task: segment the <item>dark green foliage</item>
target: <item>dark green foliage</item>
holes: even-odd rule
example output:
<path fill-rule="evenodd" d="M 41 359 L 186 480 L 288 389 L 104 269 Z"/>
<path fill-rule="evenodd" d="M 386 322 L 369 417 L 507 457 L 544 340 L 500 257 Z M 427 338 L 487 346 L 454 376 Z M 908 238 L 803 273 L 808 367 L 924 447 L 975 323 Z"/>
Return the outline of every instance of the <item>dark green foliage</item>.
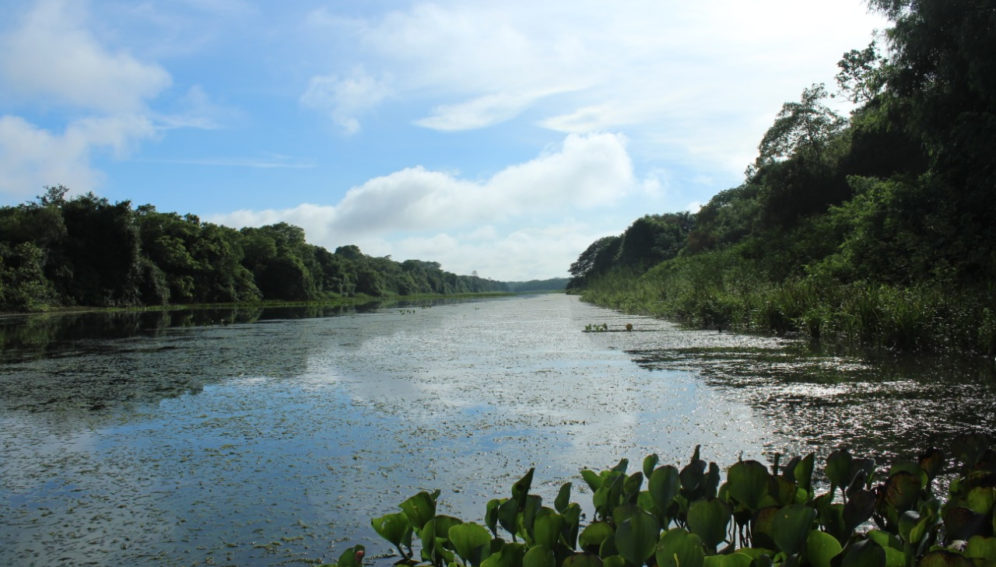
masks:
<path fill-rule="evenodd" d="M 954 447 L 961 474 L 952 480 L 946 502 L 933 495 L 932 477 L 944 468 L 945 458 L 934 449 L 915 463 L 902 461 L 880 469 L 870 459 L 854 458 L 845 448 L 831 453 L 819 477 L 831 480 L 830 490 L 818 495 L 811 485 L 815 455 L 792 459 L 780 469 L 778 456 L 770 469 L 755 461 L 741 461 L 729 467 L 720 486 L 718 466 L 701 460 L 698 449 L 680 474 L 674 465 L 658 467 L 656 455 L 644 460 L 644 470 L 626 477 L 626 460 L 604 471 L 582 470 L 582 476 L 593 492 L 594 520 L 578 532 L 578 503 L 567 503 L 563 488 L 558 495 L 557 510 L 543 506 L 541 497 L 530 494 L 533 470 L 513 485 L 511 498 L 488 502 L 486 517 L 487 528 L 435 513 L 435 497 L 422 492 L 401 504 L 404 514 L 391 514 L 372 520 L 376 531 L 402 553 L 401 564 L 415 564 L 410 541 L 412 525 L 421 533 L 421 565 L 439 567 L 571 567 L 586 566 L 647 567 L 855 566 L 992 565 L 996 558 L 996 454 L 985 438 L 968 436 Z M 356 553 L 344 554 L 338 567 L 355 567 Z M 501 538 L 495 514 L 500 507 L 501 527 L 512 541 Z M 641 489 L 647 476 L 649 493 Z"/>
<path fill-rule="evenodd" d="M 645 216 L 619 237 L 604 237 L 592 245 L 572 267 L 572 286 L 588 300 L 620 309 L 670 317 L 699 326 L 800 334 L 824 341 L 901 350 L 957 350 L 996 355 L 996 221 L 996 69 L 996 0 L 875 0 L 870 3 L 893 19 L 894 27 L 887 32 L 889 55 L 883 58 L 875 44 L 845 53 L 839 64 L 842 94 L 860 105 L 845 122 L 828 109 L 822 84 L 806 89 L 798 102 L 786 103 L 759 145 L 759 155 L 741 186 L 719 193 L 694 216 L 694 224 L 677 253 L 659 260 L 644 247 L 638 255 L 651 261 L 638 266 L 624 252 L 627 234 L 641 235 Z"/>
<path fill-rule="evenodd" d="M 459 276 L 443 271 L 438 263 L 409 260 L 402 263 L 364 255 L 355 245 L 339 247 L 334 253 L 306 242 L 303 229 L 285 223 L 239 230 L 203 222 L 195 216 L 159 212 L 150 204 L 133 209 L 128 201 L 114 204 L 90 194 L 66 200 L 66 187 L 52 187 L 35 202 L 0 209 L 0 310 L 32 311 L 65 306 L 125 307 L 155 305 L 207 303 L 250 303 L 262 300 L 319 301 L 361 295 L 378 297 L 402 295 L 507 292 L 506 284 L 473 276 Z"/>

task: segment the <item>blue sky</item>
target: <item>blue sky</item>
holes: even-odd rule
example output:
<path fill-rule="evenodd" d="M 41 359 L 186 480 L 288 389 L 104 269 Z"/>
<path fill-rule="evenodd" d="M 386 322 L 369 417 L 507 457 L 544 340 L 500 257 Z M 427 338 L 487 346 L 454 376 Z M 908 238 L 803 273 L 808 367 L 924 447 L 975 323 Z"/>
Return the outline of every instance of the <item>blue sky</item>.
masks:
<path fill-rule="evenodd" d="M 439 261 L 446 270 L 508 280 L 565 276 L 570 263 L 597 237 L 620 233 L 640 215 L 695 209 L 721 190 L 738 185 L 779 108 L 815 81 L 832 86 L 837 62 L 846 50 L 864 47 L 886 23 L 860 0 L 634 0 L 625 2 L 317 1 L 250 2 L 241 0 L 0 0 L 0 206 L 29 201 L 50 185 L 64 184 L 76 194 L 92 191 L 113 201 L 129 200 L 235 227 L 285 222 L 304 227 L 309 241 L 329 248 L 356 243 L 366 254 Z"/>

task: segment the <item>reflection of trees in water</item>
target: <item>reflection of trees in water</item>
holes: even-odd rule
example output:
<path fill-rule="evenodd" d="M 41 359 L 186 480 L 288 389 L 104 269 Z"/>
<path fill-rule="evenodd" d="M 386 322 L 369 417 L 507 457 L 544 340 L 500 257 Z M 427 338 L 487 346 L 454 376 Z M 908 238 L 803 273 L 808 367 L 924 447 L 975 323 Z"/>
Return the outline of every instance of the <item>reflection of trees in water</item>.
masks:
<path fill-rule="evenodd" d="M 306 306 L 302 307 L 175 310 L 158 311 L 17 316 L 0 319 L 0 407 L 32 411 L 101 410 L 125 403 L 150 402 L 197 392 L 206 384 L 237 376 L 290 376 L 304 371 L 309 354 L 326 344 L 329 339 L 313 332 L 314 325 L 279 325 L 279 321 L 337 316 L 356 311 L 353 307 Z M 266 325 L 248 325 L 265 321 Z M 232 325 L 246 325 L 233 330 Z"/>
<path fill-rule="evenodd" d="M 171 310 L 135 312 L 98 312 L 32 315 L 22 315 L 0 318 L 0 344 L 3 362 L 15 362 L 60 355 L 66 351 L 75 351 L 88 341 L 96 341 L 129 338 L 139 336 L 157 336 L 169 328 L 228 324 L 251 322 L 259 319 L 263 309 L 256 307 L 233 309 Z"/>

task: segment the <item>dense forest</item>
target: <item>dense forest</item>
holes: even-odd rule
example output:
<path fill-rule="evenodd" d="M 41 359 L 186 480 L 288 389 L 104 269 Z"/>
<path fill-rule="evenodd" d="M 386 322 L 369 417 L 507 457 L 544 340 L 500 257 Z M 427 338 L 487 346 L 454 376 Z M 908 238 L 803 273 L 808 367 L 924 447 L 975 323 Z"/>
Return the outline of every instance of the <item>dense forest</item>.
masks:
<path fill-rule="evenodd" d="M 503 292 L 536 289 L 538 285 L 511 284 L 470 276 L 459 276 L 442 270 L 439 263 L 415 260 L 394 261 L 387 257 L 366 256 L 354 245 L 340 246 L 334 253 L 305 241 L 304 229 L 283 223 L 239 230 L 200 221 L 196 216 L 158 212 L 151 204 L 133 208 L 129 201 L 113 204 L 90 193 L 67 200 L 67 187 L 51 187 L 34 202 L 0 209 L 0 310 L 31 311 L 57 307 L 80 306 L 124 307 L 174 304 L 251 303 L 266 300 L 297 301 L 321 301 L 362 296 L 379 297 L 398 295 Z"/>
<path fill-rule="evenodd" d="M 649 215 L 635 221 L 623 234 L 595 240 L 571 267 L 571 288 L 598 304 L 674 318 L 697 326 L 802 334 L 846 344 L 907 350 L 956 350 L 996 354 L 996 44 L 996 0 L 870 0 L 870 5 L 891 19 L 884 42 L 847 52 L 840 61 L 835 93 L 820 84 L 804 89 L 799 101 L 786 103 L 760 142 L 756 161 L 747 167 L 743 184 L 719 193 L 695 214 Z M 830 97 L 847 97 L 856 108 L 845 118 L 831 110 Z"/>

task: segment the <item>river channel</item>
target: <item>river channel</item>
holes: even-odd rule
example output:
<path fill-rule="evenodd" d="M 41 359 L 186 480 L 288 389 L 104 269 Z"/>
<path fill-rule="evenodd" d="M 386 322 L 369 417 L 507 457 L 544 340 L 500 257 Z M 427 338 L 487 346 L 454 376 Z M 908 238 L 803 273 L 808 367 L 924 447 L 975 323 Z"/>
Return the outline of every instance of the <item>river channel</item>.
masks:
<path fill-rule="evenodd" d="M 557 294 L 343 311 L 315 309 L 5 317 L 0 326 L 0 565 L 277 565 L 332 561 L 350 544 L 364 544 L 372 557 L 391 552 L 370 528 L 369 518 L 397 511 L 397 504 L 420 490 L 441 490 L 439 511 L 481 523 L 488 499 L 507 495 L 514 480 L 535 466 L 534 492 L 552 500 L 562 482 L 574 481 L 576 502 L 591 502 L 578 473 L 582 468 L 607 468 L 626 457 L 635 471 L 646 454 L 657 453 L 664 465 L 686 463 L 695 446 L 724 469 L 740 457 L 769 460 L 776 454 L 825 453 L 841 445 L 884 462 L 935 445 L 943 447 L 960 433 L 996 433 L 996 389 L 991 362 L 967 360 L 881 359 L 819 355 L 790 340 L 681 329 L 662 320 L 624 315 L 580 302 L 576 297 Z"/>

